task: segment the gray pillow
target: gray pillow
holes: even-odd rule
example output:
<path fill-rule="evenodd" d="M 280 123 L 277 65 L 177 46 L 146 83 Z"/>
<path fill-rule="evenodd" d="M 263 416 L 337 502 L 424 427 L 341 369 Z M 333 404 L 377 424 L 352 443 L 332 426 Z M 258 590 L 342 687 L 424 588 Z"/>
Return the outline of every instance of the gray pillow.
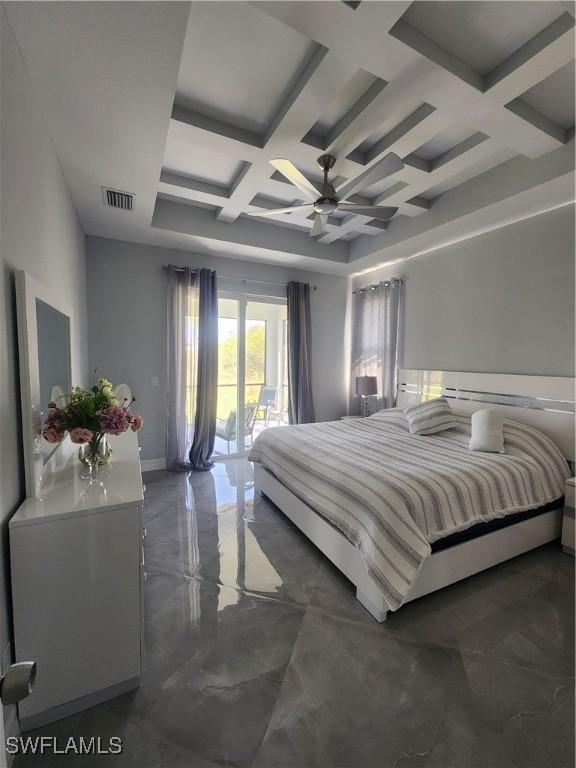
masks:
<path fill-rule="evenodd" d="M 436 398 L 405 409 L 404 413 L 407 419 L 411 434 L 422 435 L 430 435 L 448 429 L 457 428 L 457 422 L 453 415 L 449 405 L 445 398 Z"/>

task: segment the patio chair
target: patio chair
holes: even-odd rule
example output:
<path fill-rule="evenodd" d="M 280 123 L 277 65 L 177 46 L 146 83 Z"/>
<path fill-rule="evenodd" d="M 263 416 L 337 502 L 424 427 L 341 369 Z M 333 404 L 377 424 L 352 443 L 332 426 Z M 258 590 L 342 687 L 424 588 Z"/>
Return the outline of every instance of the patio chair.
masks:
<path fill-rule="evenodd" d="M 230 443 L 236 439 L 237 435 L 237 413 L 235 409 L 230 411 L 227 419 L 217 419 L 216 424 L 216 436 L 227 442 L 227 452 L 230 453 Z M 247 403 L 244 408 L 245 416 L 245 423 L 244 432 L 245 438 L 249 436 L 252 443 L 255 418 L 258 407 L 258 403 Z"/>
<path fill-rule="evenodd" d="M 273 386 L 263 385 L 260 390 L 255 418 L 255 420 L 263 420 L 266 426 L 268 426 L 270 415 L 270 411 L 275 408 L 277 399 L 277 387 Z"/>

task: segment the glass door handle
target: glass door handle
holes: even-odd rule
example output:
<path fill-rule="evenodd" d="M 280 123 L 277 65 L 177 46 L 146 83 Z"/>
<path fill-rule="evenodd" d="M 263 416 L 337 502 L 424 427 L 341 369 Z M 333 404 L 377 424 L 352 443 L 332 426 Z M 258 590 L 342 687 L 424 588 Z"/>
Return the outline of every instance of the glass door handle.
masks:
<path fill-rule="evenodd" d="M 7 705 L 14 704 L 30 695 L 31 694 L 36 675 L 36 662 L 27 661 L 13 664 L 9 667 L 5 675 L 0 678 L 0 700 L 3 705 Z"/>

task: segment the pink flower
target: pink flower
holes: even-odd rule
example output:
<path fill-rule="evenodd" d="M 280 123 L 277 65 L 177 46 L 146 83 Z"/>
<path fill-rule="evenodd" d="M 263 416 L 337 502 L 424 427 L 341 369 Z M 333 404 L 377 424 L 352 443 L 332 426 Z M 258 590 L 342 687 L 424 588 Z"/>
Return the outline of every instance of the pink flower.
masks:
<path fill-rule="evenodd" d="M 103 432 L 113 435 L 119 435 L 127 430 L 130 425 L 131 420 L 130 415 L 125 409 L 120 406 L 111 405 L 104 409 L 99 413 L 100 425 Z"/>
<path fill-rule="evenodd" d="M 93 432 L 88 429 L 80 427 L 76 427 L 70 431 L 70 439 L 72 443 L 79 444 L 83 444 L 87 443 L 91 441 L 93 437 Z"/>
<path fill-rule="evenodd" d="M 135 432 L 139 431 L 142 427 L 144 422 L 143 421 L 143 417 L 139 415 L 135 415 L 132 422 L 131 427 L 132 431 Z"/>
<path fill-rule="evenodd" d="M 68 422 L 68 417 L 66 413 L 63 409 L 51 408 L 45 420 L 45 427 L 53 427 L 56 431 L 61 432 L 67 428 Z"/>
<path fill-rule="evenodd" d="M 50 443 L 57 443 L 61 442 L 64 436 L 64 432 L 58 431 L 54 426 L 48 426 L 42 431 L 42 435 L 45 440 Z"/>

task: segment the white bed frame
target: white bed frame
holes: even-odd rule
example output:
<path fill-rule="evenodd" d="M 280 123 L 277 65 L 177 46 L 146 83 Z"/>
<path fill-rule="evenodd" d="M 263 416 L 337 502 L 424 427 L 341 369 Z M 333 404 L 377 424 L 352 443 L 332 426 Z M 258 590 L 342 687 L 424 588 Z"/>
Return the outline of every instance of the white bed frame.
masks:
<path fill-rule="evenodd" d="M 403 408 L 441 395 L 450 399 L 454 411 L 467 413 L 486 407 L 502 410 L 507 418 L 536 427 L 549 435 L 562 450 L 569 461 L 574 461 L 574 382 L 573 378 L 409 370 L 403 369 L 398 372 L 397 405 Z M 558 508 L 434 553 L 425 561 L 406 601 L 414 600 L 558 538 L 561 533 L 562 509 Z M 376 583 L 372 580 L 357 549 L 339 532 L 290 491 L 258 463 L 255 467 L 255 488 L 270 499 L 323 553 L 355 585 L 357 600 L 380 622 L 385 621 L 389 607 Z"/>

